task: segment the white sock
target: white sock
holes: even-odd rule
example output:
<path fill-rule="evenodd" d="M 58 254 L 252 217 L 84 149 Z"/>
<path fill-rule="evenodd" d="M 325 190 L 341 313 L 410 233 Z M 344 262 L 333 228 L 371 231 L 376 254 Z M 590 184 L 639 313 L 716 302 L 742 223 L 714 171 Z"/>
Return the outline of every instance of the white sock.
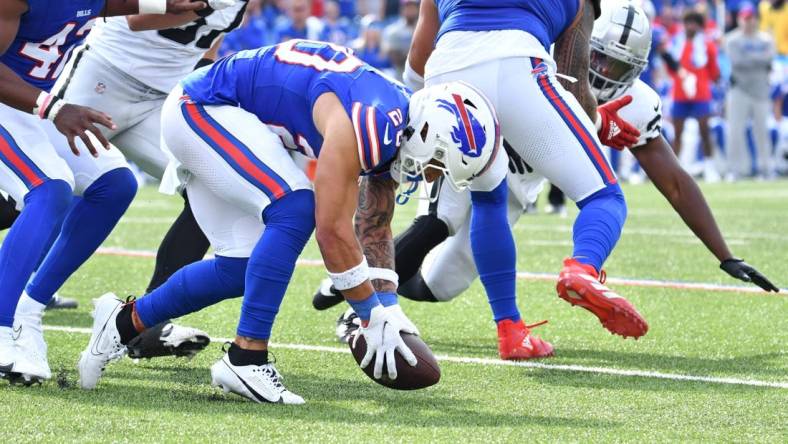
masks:
<path fill-rule="evenodd" d="M 23 292 L 16 309 L 16 314 L 21 315 L 41 315 L 45 311 L 46 305 L 39 302 L 33 299 L 25 292 Z"/>

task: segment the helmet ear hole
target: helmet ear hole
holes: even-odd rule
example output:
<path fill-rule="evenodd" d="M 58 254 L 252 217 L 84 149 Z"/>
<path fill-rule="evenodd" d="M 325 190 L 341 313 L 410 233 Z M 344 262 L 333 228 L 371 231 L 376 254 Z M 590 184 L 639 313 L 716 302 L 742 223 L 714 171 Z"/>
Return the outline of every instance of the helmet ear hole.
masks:
<path fill-rule="evenodd" d="M 420 132 L 420 136 L 422 140 L 422 142 L 425 142 L 426 144 L 427 137 L 429 130 L 429 124 L 427 123 L 425 123 Z"/>

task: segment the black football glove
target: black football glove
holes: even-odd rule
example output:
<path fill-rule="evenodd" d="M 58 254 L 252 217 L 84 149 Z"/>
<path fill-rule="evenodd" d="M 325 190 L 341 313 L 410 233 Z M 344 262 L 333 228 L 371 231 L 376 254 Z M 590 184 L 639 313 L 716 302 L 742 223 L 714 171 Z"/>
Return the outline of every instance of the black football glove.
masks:
<path fill-rule="evenodd" d="M 747 282 L 751 282 L 768 292 L 779 292 L 779 289 L 766 277 L 753 267 L 745 262 L 744 260 L 735 258 L 725 259 L 720 265 L 720 268 L 734 278 Z"/>
<path fill-rule="evenodd" d="M 509 167 L 510 171 L 514 174 L 523 174 L 527 171 L 528 173 L 532 173 L 533 169 L 528 165 L 511 145 L 504 138 L 503 145 L 509 159 Z"/>

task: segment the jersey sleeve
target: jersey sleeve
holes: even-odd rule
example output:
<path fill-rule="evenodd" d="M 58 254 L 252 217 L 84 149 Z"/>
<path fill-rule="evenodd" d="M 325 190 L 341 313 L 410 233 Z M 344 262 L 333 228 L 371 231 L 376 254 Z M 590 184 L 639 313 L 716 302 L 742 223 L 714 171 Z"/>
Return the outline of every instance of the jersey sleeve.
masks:
<path fill-rule="evenodd" d="M 385 110 L 358 102 L 353 102 L 351 109 L 351 118 L 356 138 L 361 170 L 363 175 L 387 173 L 390 165 L 396 155 L 400 145 L 402 133 L 404 129 L 404 116 L 402 111 L 398 108 L 390 110 Z"/>

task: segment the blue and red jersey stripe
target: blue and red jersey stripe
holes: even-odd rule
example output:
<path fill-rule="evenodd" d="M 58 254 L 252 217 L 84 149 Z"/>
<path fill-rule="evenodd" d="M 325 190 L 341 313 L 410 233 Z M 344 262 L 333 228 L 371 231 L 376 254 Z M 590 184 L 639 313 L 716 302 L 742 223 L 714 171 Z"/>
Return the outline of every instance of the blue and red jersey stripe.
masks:
<path fill-rule="evenodd" d="M 22 150 L 16 142 L 12 135 L 0 124 L 0 159 L 26 186 L 30 190 L 41 184 L 48 179 L 46 175 L 35 164 Z"/>
<path fill-rule="evenodd" d="M 606 185 L 611 185 L 617 183 L 617 179 L 593 134 L 590 133 L 566 101 L 561 96 L 550 81 L 549 76 L 542 74 L 543 70 L 539 70 L 543 60 L 536 58 L 532 58 L 532 63 L 537 74 L 537 81 L 542 92 L 548 101 L 565 122 L 576 138 L 601 176 Z"/>
<path fill-rule="evenodd" d="M 275 200 L 292 191 L 287 182 L 257 158 L 249 148 L 234 136 L 209 115 L 203 106 L 190 102 L 184 102 L 181 106 L 184 117 L 190 127 L 236 171 L 243 177 L 266 194 L 271 201 Z"/>
<path fill-rule="evenodd" d="M 358 146 L 359 156 L 361 167 L 364 172 L 368 172 L 378 166 L 381 162 L 381 151 L 379 134 L 377 128 L 377 118 L 375 106 L 365 106 L 359 102 L 354 102 L 351 111 L 351 118 Z"/>

